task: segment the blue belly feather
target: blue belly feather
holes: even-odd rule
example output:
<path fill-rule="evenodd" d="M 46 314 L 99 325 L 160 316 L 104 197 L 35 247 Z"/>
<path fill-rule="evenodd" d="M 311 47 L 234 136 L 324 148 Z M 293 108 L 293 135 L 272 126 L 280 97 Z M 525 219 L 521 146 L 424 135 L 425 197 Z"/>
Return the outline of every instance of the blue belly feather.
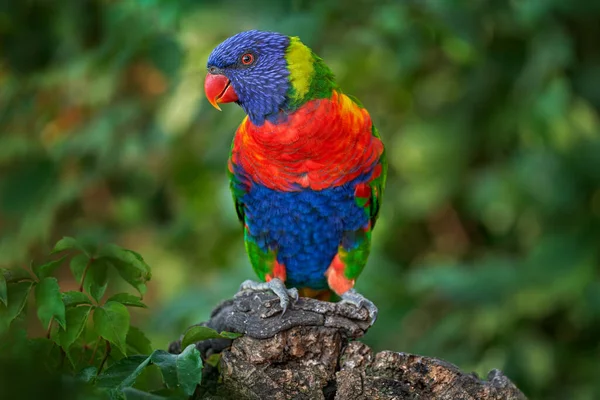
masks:
<path fill-rule="evenodd" d="M 323 289 L 328 287 L 324 274 L 338 250 L 339 245 L 344 241 L 344 247 L 353 245 L 347 241 L 354 236 L 348 234 L 362 228 L 368 224 L 368 217 L 364 209 L 355 204 L 354 189 L 357 183 L 364 182 L 368 176 L 364 175 L 344 185 L 318 191 L 306 189 L 300 191 L 286 192 L 277 191 L 255 183 L 251 184 L 250 189 L 241 199 L 245 206 L 246 222 L 251 237 L 263 251 L 276 250 L 278 262 L 285 265 L 287 276 L 286 285 L 296 287 L 309 287 L 313 289 Z"/>

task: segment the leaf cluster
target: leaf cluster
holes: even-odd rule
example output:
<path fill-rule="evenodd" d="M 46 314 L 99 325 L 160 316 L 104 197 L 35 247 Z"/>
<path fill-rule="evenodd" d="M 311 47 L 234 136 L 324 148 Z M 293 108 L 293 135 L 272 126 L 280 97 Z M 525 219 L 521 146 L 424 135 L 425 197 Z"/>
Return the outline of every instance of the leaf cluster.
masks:
<path fill-rule="evenodd" d="M 0 337 L 5 337 L 8 345 L 21 342 L 22 346 L 10 352 L 30 352 L 50 371 L 59 372 L 93 388 L 98 396 L 119 399 L 157 398 L 164 396 L 171 398 L 186 398 L 192 395 L 202 378 L 202 358 L 193 343 L 188 344 L 180 355 L 173 355 L 161 350 L 153 350 L 150 341 L 141 330 L 131 324 L 129 307 L 147 308 L 141 296 L 145 293 L 147 281 L 151 278 L 150 268 L 138 253 L 115 245 L 108 245 L 96 248 L 70 237 L 64 237 L 55 246 L 51 254 L 61 254 L 60 258 L 52 260 L 42 265 L 32 265 L 28 268 L 2 269 L 0 275 Z M 23 331 L 19 329 L 26 319 L 28 301 L 30 297 L 34 297 L 36 316 L 47 330 L 46 337 L 29 339 L 23 337 Z M 161 371 L 161 385 L 150 393 L 135 387 L 137 380 L 152 364 Z M 115 269 L 121 278 L 137 291 L 138 295 L 125 292 L 117 293 L 109 297 L 105 296 L 109 283 L 110 269 Z M 67 265 L 79 285 L 79 290 L 61 291 L 58 279 L 54 276 L 58 269 Z M 195 332 L 193 338 L 198 339 L 202 336 Z"/>

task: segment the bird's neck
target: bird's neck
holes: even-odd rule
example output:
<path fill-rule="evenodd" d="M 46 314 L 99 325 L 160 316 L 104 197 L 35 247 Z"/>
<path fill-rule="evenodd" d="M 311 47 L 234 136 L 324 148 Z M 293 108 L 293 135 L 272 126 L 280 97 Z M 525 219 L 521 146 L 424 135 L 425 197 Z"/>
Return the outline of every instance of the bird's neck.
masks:
<path fill-rule="evenodd" d="M 265 115 L 263 119 L 275 124 L 284 123 L 288 120 L 289 116 L 308 102 L 319 99 L 331 99 L 334 90 L 340 91 L 335 81 L 334 75 L 330 68 L 326 65 L 320 57 L 315 54 L 306 46 L 294 38 L 292 38 L 286 56 L 288 64 L 289 76 L 289 86 L 286 93 L 286 99 L 280 106 L 277 112 Z"/>
<path fill-rule="evenodd" d="M 311 62 L 308 67 L 296 67 L 296 70 L 290 67 L 290 86 L 286 94 L 287 101 L 284 105 L 285 111 L 293 111 L 299 108 L 309 101 L 326 98 L 331 98 L 333 90 L 339 89 L 333 73 L 320 57 L 311 52 Z M 297 69 L 301 69 L 299 73 Z"/>

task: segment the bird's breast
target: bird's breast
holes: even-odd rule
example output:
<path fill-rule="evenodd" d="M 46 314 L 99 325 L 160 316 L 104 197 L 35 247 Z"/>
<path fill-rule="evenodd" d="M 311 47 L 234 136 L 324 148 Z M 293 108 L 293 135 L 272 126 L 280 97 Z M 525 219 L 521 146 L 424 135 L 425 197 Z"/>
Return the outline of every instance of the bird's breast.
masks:
<path fill-rule="evenodd" d="M 250 180 L 271 189 L 283 191 L 293 191 L 305 189 L 320 190 L 345 184 L 370 170 L 381 156 L 383 145 L 379 139 L 372 134 L 372 123 L 368 112 L 357 105 L 345 95 L 334 92 L 331 99 L 322 99 L 310 101 L 294 112 L 283 122 L 277 124 L 268 121 L 257 127 L 247 118 L 242 122 L 235 135 L 229 167 L 231 172 L 238 168 L 244 171 Z"/>

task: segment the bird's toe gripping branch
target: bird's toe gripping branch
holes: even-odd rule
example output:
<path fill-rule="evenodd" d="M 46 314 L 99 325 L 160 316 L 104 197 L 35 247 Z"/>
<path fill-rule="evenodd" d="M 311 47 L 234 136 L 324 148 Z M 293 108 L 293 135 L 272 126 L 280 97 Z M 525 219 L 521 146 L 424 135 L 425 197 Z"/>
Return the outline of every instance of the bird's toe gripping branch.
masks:
<path fill-rule="evenodd" d="M 270 290 L 279 297 L 282 310 L 282 315 L 285 313 L 290 303 L 290 300 L 297 301 L 299 296 L 298 290 L 294 288 L 287 289 L 283 281 L 277 278 L 274 278 L 267 282 L 258 282 L 250 280 L 244 281 L 241 285 L 237 296 L 243 291 L 249 290 L 252 291 L 266 291 Z"/>
<path fill-rule="evenodd" d="M 378 309 L 373 302 L 363 296 L 352 288 L 341 295 L 341 302 L 351 304 L 359 308 L 363 307 L 367 309 L 369 313 L 371 327 L 375 323 L 378 313 Z"/>

